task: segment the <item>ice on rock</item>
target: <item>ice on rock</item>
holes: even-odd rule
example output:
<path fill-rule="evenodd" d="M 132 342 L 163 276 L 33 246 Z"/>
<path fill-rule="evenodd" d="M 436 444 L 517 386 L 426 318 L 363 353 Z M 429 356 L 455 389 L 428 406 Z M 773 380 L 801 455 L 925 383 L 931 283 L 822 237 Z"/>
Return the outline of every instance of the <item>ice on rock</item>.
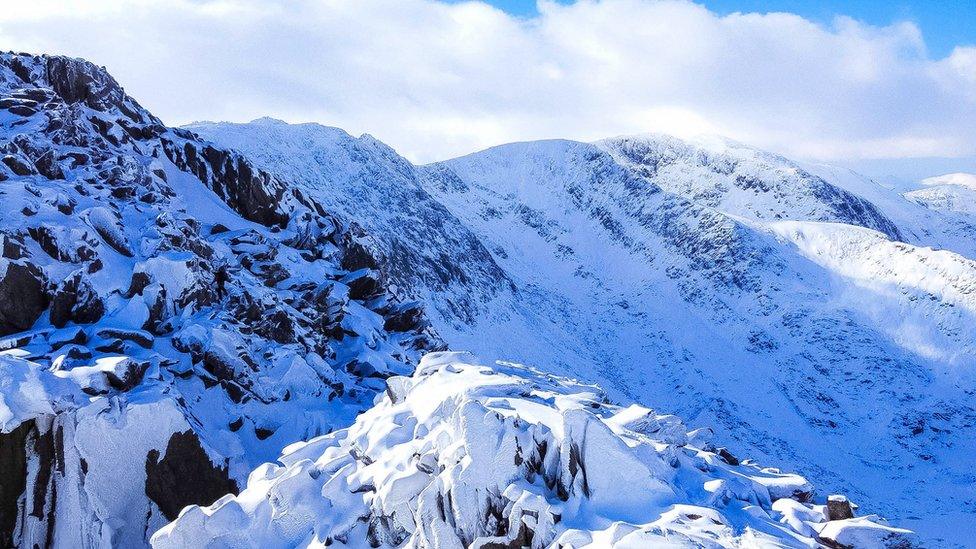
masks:
<path fill-rule="evenodd" d="M 751 465 L 730 466 L 713 453 L 688 445 L 681 422 L 639 406 L 619 407 L 607 403 L 598 388 L 505 362 L 487 368 L 466 353 L 428 353 L 412 376 L 389 378 L 387 392 L 348 428 L 287 448 L 277 462 L 256 469 L 239 495 L 223 498 L 208 507 L 191 507 L 152 537 L 153 547 L 280 547 L 338 545 L 357 547 L 624 547 L 669 546 L 737 547 L 749 546 L 816 547 L 822 530 L 851 539 L 868 539 L 867 527 L 876 540 L 905 541 L 908 533 L 869 519 L 847 527 L 828 523 L 820 508 L 782 494 L 808 494 L 813 489 L 803 478 Z"/>

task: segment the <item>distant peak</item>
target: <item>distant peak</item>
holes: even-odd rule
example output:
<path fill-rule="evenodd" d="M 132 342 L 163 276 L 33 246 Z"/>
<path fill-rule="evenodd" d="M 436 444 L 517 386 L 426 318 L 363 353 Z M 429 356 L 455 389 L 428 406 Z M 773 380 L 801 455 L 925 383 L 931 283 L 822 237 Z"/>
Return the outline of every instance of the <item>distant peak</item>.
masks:
<path fill-rule="evenodd" d="M 262 116 L 264 117 L 257 118 L 249 122 L 250 124 L 273 125 L 289 125 L 289 123 L 285 121 L 271 117 L 267 116 Z"/>
<path fill-rule="evenodd" d="M 933 186 L 952 185 L 976 189 L 976 174 L 964 172 L 955 172 L 927 178 L 923 179 L 921 183 L 926 186 Z"/>

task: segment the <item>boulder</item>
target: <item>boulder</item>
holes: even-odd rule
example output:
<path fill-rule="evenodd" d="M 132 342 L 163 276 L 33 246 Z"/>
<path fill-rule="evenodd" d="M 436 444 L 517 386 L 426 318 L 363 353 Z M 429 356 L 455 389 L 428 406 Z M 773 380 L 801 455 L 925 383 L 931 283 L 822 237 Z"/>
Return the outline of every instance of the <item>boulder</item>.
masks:
<path fill-rule="evenodd" d="M 378 295 L 382 290 L 382 285 L 378 273 L 369 269 L 364 268 L 350 273 L 341 279 L 341 282 L 347 285 L 349 289 L 348 295 L 350 299 L 362 301 Z"/>
<path fill-rule="evenodd" d="M 140 330 L 130 330 L 109 327 L 99 329 L 95 332 L 97 337 L 107 340 L 119 339 L 127 341 L 131 341 L 146 349 L 152 348 L 154 341 L 154 336 L 148 332 Z"/>
<path fill-rule="evenodd" d="M 0 235 L 0 240 L 2 240 L 2 257 L 9 259 L 21 259 L 27 257 L 27 250 L 21 237 L 8 234 Z"/>
<path fill-rule="evenodd" d="M 829 495 L 827 501 L 827 517 L 829 521 L 840 520 L 844 520 L 854 518 L 852 507 L 848 499 L 842 495 Z"/>
<path fill-rule="evenodd" d="M 8 167 L 15 175 L 24 176 L 34 175 L 36 172 L 32 164 L 29 163 L 20 157 L 12 155 L 5 155 L 0 161 Z"/>
<path fill-rule="evenodd" d="M 146 472 L 145 493 L 159 508 L 167 519 L 171 521 L 175 519 L 183 508 L 189 505 L 209 505 L 226 494 L 238 494 L 237 484 L 229 477 L 227 465 L 215 465 L 202 447 L 199 438 L 191 431 L 173 433 L 162 456 L 158 450 L 151 450 L 146 459 Z"/>
<path fill-rule="evenodd" d="M 63 327 L 70 321 L 80 324 L 87 324 L 96 322 L 103 316 L 105 309 L 103 301 L 97 294 L 85 275 L 80 271 L 76 271 L 60 284 L 52 300 L 50 314 L 51 323 L 58 328 Z"/>
<path fill-rule="evenodd" d="M 71 250 L 65 248 L 62 244 L 57 232 L 52 228 L 43 224 L 42 226 L 32 227 L 28 228 L 28 234 L 35 240 L 42 250 L 55 260 L 65 262 L 70 262 L 74 261 L 76 257 Z"/>
<path fill-rule="evenodd" d="M 46 308 L 48 303 L 43 273 L 29 262 L 0 259 L 0 336 L 22 331 L 31 327 Z"/>

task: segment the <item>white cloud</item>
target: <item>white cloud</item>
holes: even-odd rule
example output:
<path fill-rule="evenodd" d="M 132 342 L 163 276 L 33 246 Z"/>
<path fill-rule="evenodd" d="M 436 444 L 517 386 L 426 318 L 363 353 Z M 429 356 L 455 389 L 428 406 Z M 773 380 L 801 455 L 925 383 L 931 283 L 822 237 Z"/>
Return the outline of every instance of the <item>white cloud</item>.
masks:
<path fill-rule="evenodd" d="M 73 0 L 34 0 L 17 4 L 8 1 L 0 13 L 0 48 L 81 56 L 108 67 L 129 92 L 171 125 L 202 119 L 247 120 L 268 114 L 294 122 L 311 120 L 376 135 L 413 159 L 423 161 L 444 158 L 502 142 L 550 137 L 589 139 L 634 132 L 717 133 L 788 154 L 829 159 L 976 155 L 976 48 L 959 47 L 946 59 L 929 59 L 920 31 L 909 22 L 878 28 L 840 17 L 828 28 L 791 14 L 737 14 L 721 17 L 687 1 L 582 0 L 570 7 L 542 0 L 538 18 L 515 18 L 479 2 L 447 5 L 428 0 Z"/>

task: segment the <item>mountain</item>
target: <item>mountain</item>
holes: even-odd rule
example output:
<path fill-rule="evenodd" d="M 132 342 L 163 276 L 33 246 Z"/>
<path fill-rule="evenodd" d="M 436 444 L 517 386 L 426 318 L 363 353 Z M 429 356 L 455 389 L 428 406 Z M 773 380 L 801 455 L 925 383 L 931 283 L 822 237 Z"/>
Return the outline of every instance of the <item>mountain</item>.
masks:
<path fill-rule="evenodd" d="M 169 129 L 132 99 L 104 69 L 74 58 L 0 53 L 0 545 L 31 547 L 249 546 L 590 546 L 654 544 L 911 547 L 919 541 L 905 529 L 889 526 L 879 513 L 923 530 L 923 542 L 951 534 L 970 511 L 970 385 L 972 260 L 896 241 L 909 234 L 883 206 L 772 156 L 728 153 L 712 182 L 728 188 L 707 205 L 693 185 L 664 186 L 647 166 L 654 154 L 620 153 L 655 148 L 555 141 L 508 145 L 439 164 L 416 167 L 376 140 L 322 127 L 260 120 L 248 125 L 204 124 Z M 682 152 L 669 162 L 674 172 L 697 181 L 713 162 Z M 753 457 L 803 469 L 819 484 L 755 464 Z M 843 487 L 863 502 L 856 519 L 848 499 L 833 494 Z M 726 178 L 761 171 L 742 189 Z M 931 210 L 900 196 L 899 207 Z M 474 349 L 481 359 L 445 349 Z"/>
<path fill-rule="evenodd" d="M 185 504 L 207 504 L 243 485 L 249 472 L 265 461 L 273 460 L 286 445 L 347 426 L 385 388 L 384 377 L 410 373 L 422 353 L 442 344 L 425 326 L 421 309 L 386 290 L 361 228 L 328 215 L 324 207 L 235 153 L 215 146 L 186 131 L 167 128 L 130 98 L 105 71 L 79 59 L 6 54 L 0 56 L 0 221 L 0 452 L 0 546 L 45 547 L 145 546 L 151 533 L 176 517 Z M 229 272 L 225 297 L 216 291 L 215 275 L 224 264 Z"/>
<path fill-rule="evenodd" d="M 449 318 L 432 312 L 431 323 L 453 349 L 468 349 L 483 357 L 513 360 L 603 385 L 614 400 L 636 402 L 682 416 L 695 426 L 719 426 L 721 443 L 737 447 L 751 457 L 798 471 L 831 490 L 853 492 L 864 508 L 912 526 L 937 544 L 964 543 L 951 524 L 972 512 L 973 489 L 966 457 L 976 447 L 967 433 L 976 418 L 972 402 L 976 265 L 967 225 L 847 170 L 800 163 L 719 138 L 686 143 L 663 135 L 613 138 L 592 144 L 561 140 L 510 144 L 429 166 L 412 166 L 409 178 L 447 211 L 430 228 L 459 227 L 474 235 L 504 274 L 491 306 Z M 329 141 L 308 136 L 336 132 L 322 127 L 261 121 L 250 124 L 198 124 L 192 129 L 218 143 L 241 150 L 270 173 L 289 173 L 295 182 L 355 205 L 358 193 L 328 167 L 318 167 L 315 154 L 293 153 L 333 147 Z M 417 220 L 392 218 L 390 223 L 364 220 L 375 235 L 387 231 L 416 255 L 435 252 L 452 260 L 464 254 L 439 239 L 410 239 L 406 228 Z M 402 291 L 438 303 L 478 302 L 485 292 L 460 280 L 449 289 L 409 280 Z M 383 196 L 395 196 L 398 180 L 378 176 L 367 183 Z M 345 213 L 358 218 L 386 215 L 363 202 Z"/>

